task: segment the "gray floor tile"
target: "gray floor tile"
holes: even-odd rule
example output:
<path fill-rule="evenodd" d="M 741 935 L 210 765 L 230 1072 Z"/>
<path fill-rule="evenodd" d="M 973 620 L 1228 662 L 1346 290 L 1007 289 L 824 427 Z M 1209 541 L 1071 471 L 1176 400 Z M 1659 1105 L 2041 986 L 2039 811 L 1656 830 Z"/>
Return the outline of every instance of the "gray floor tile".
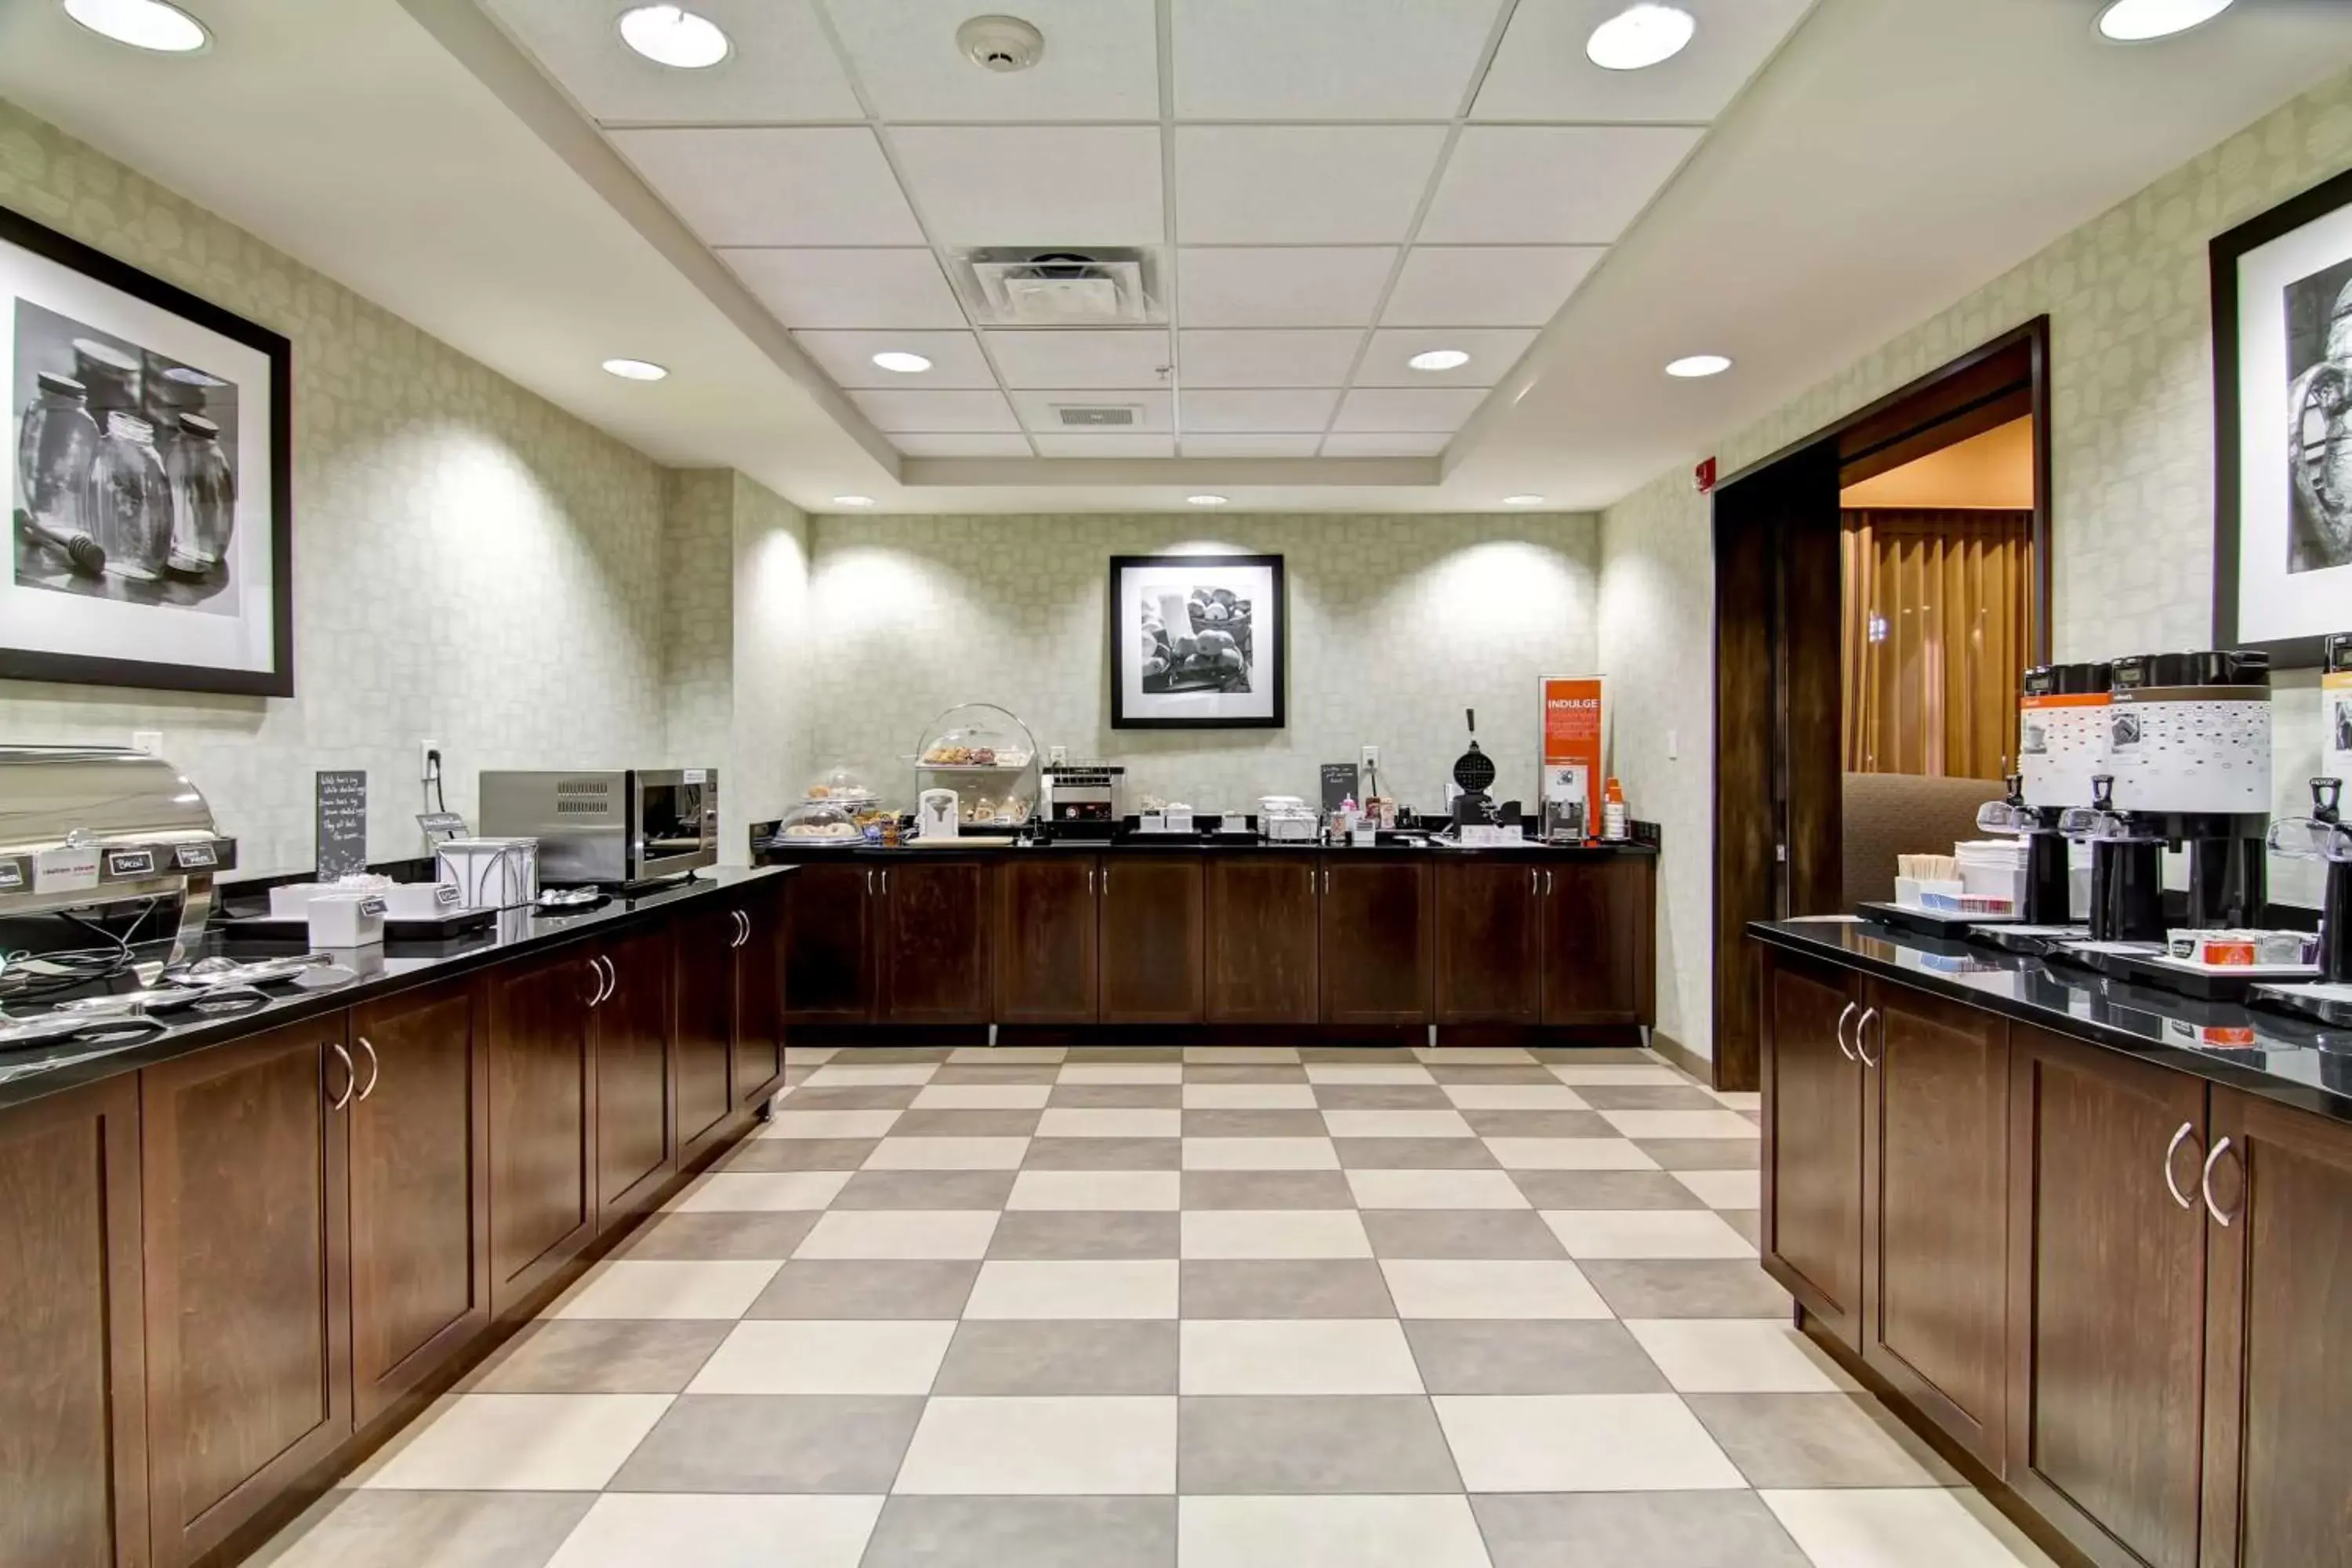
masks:
<path fill-rule="evenodd" d="M 1760 1163 L 1760 1141 L 1738 1138 L 1707 1139 L 1634 1140 L 1637 1147 L 1655 1160 L 1663 1170 L 1757 1169 Z"/>
<path fill-rule="evenodd" d="M 1183 1048 L 1180 1046 L 1108 1046 L 1071 1047 L 1065 1061 L 1072 1063 L 1181 1063 L 1183 1059 Z"/>
<path fill-rule="evenodd" d="M 1609 1210 L 1704 1208 L 1706 1205 L 1687 1187 L 1664 1172 L 1629 1171 L 1520 1170 L 1510 1173 L 1522 1192 L 1538 1209 L 1605 1209 Z"/>
<path fill-rule="evenodd" d="M 1530 1054 L 1540 1062 L 1582 1065 L 1633 1065 L 1654 1066 L 1663 1065 L 1657 1057 L 1641 1049 L 1595 1047 L 1530 1047 Z"/>
<path fill-rule="evenodd" d="M 912 1047 L 859 1046 L 842 1048 L 830 1061 L 829 1065 L 845 1067 L 921 1063 L 944 1063 L 956 1048 L 950 1047 Z"/>
<path fill-rule="evenodd" d="M 1428 1391 L 1433 1394 L 1571 1394 L 1664 1393 L 1671 1385 L 1622 1324 L 1611 1321 L 1412 1320 L 1402 1324 Z"/>
<path fill-rule="evenodd" d="M 1596 1110 L 1720 1110 L 1720 1103 L 1705 1090 L 1695 1086 L 1660 1085 L 1576 1085 L 1578 1094 Z"/>
<path fill-rule="evenodd" d="M 1178 1170 L 1181 1164 L 1181 1139 L 1175 1138 L 1087 1137 L 1034 1137 L 1024 1160 L 1024 1169 L 1063 1170 Z"/>
<path fill-rule="evenodd" d="M 1173 1568 L 1177 1562 L 1175 1499 L 1152 1497 L 954 1497 L 894 1496 L 886 1503 L 863 1560 L 862 1568 Z"/>
<path fill-rule="evenodd" d="M 821 1216 L 816 1211 L 746 1213 L 676 1213 L 658 1215 L 614 1254 L 636 1261 L 692 1260 L 751 1260 L 789 1258 Z"/>
<path fill-rule="evenodd" d="M 1184 1068 L 1184 1082 L 1188 1084 L 1269 1084 L 1277 1083 L 1297 1084 L 1308 1082 L 1304 1066 L 1270 1063 L 1255 1064 L 1245 1063 L 1218 1064 L 1192 1063 Z"/>
<path fill-rule="evenodd" d="M 1613 1312 L 1627 1319 L 1712 1317 L 1738 1318 L 1787 1317 L 1791 1299 L 1750 1259 L 1589 1259 L 1579 1267 Z"/>
<path fill-rule="evenodd" d="M 1395 1317 L 1395 1309 L 1377 1262 L 1367 1259 L 1288 1259 L 1195 1260 L 1182 1262 L 1180 1279 L 1180 1315 L 1186 1320 L 1233 1319 L 1249 1320 L 1379 1318 Z"/>
<path fill-rule="evenodd" d="M 1766 1506 L 1750 1491 L 1661 1491 L 1475 1496 L 1471 1502 L 1496 1568 L 1810 1568 L 1810 1563 Z"/>
<path fill-rule="evenodd" d="M 726 1321 L 548 1320 L 530 1322 L 470 1373 L 459 1386 L 467 1392 L 508 1394 L 668 1394 L 682 1391 L 733 1326 Z"/>
<path fill-rule="evenodd" d="M 1337 1110 L 1448 1110 L 1454 1103 L 1437 1084 L 1358 1084 L 1324 1081 L 1314 1086 L 1315 1098 L 1319 1108 Z"/>
<path fill-rule="evenodd" d="M 1186 1137 L 1323 1137 L 1328 1131 L 1318 1110 L 1267 1110 L 1196 1109 L 1182 1111 L 1181 1132 Z"/>
<path fill-rule="evenodd" d="M 614 1491 L 879 1494 L 889 1489 L 925 1404 L 921 1397 L 680 1395 L 622 1467 L 606 1489 Z"/>
<path fill-rule="evenodd" d="M 992 1109 L 982 1110 L 933 1109 L 906 1110 L 889 1131 L 893 1137 L 925 1136 L 980 1137 L 1028 1136 L 1034 1133 L 1043 1110 Z"/>
<path fill-rule="evenodd" d="M 1464 1489 L 1429 1399 L 1421 1395 L 1273 1398 L 1247 1397 L 1186 1397 L 1180 1405 L 1179 1491 L 1184 1493 L 1310 1494 L 1458 1492 Z"/>
<path fill-rule="evenodd" d="M 753 1319 L 852 1320 L 859 1319 L 951 1320 L 960 1317 L 981 1267 L 977 1261 L 922 1260 L 856 1261 L 809 1259 L 787 1262 L 744 1315 Z"/>
<path fill-rule="evenodd" d="M 1461 1258 L 1559 1259 L 1568 1255 L 1556 1236 L 1537 1213 L 1521 1210 L 1365 1210 L 1361 1216 L 1377 1258 Z"/>
<path fill-rule="evenodd" d="M 1871 1396 L 1823 1394 L 1688 1394 L 1685 1401 L 1755 1489 L 1767 1489 L 1853 1487 L 1884 1488 L 1963 1484 L 1955 1471 Z"/>
<path fill-rule="evenodd" d="M 713 1168 L 736 1173 L 777 1173 L 805 1170 L 858 1170 L 880 1141 L 877 1139 L 810 1139 L 753 1138 L 740 1143 Z"/>
<path fill-rule="evenodd" d="M 1185 1210 L 1353 1209 L 1355 1197 L 1342 1171 L 1228 1171 L 1197 1170 L 1182 1173 L 1181 1204 Z"/>
<path fill-rule="evenodd" d="M 1760 1210 L 1718 1210 L 1721 1218 L 1752 1245 L 1761 1249 Z"/>
<path fill-rule="evenodd" d="M 1172 1212 L 1095 1211 L 1014 1211 L 1004 1214 L 992 1236 L 988 1256 L 991 1260 L 1171 1259 L 1179 1256 L 1181 1215 Z"/>
<path fill-rule="evenodd" d="M 794 1110 L 822 1110 L 906 1109 L 921 1090 L 920 1085 L 856 1085 L 827 1087 L 811 1085 L 793 1089 L 788 1100 Z"/>
<path fill-rule="evenodd" d="M 828 1206 L 836 1210 L 897 1209 L 901 1210 L 1002 1209 L 1009 1197 L 1017 1173 L 1010 1171 L 876 1170 L 856 1173 Z"/>
<path fill-rule="evenodd" d="M 252 1568 L 542 1568 L 595 1501 L 595 1494 L 469 1491 L 337 1490 L 330 1492 L 251 1559 Z"/>
<path fill-rule="evenodd" d="M 932 1389 L 934 1394 L 1003 1396 L 1054 1395 L 1169 1395 L 1177 1393 L 1179 1326 L 1175 1321 L 966 1321 L 958 1327 Z"/>
<path fill-rule="evenodd" d="M 1475 1132 L 1486 1137 L 1541 1138 L 1619 1137 L 1617 1130 L 1597 1112 L 1570 1110 L 1467 1110 L 1461 1112 Z M 903 1131 L 903 1121 L 895 1131 Z"/>
<path fill-rule="evenodd" d="M 1478 1138 L 1339 1138 L 1332 1140 L 1343 1169 L 1495 1169 L 1500 1163 Z"/>
<path fill-rule="evenodd" d="M 1107 1109 L 1181 1109 L 1182 1086 L 1176 1084 L 1056 1084 L 1047 1103 L 1051 1108 Z"/>
<path fill-rule="evenodd" d="M 1338 1046 L 1302 1046 L 1297 1049 L 1301 1062 L 1317 1064 L 1343 1063 L 1409 1067 L 1420 1065 L 1410 1047 L 1402 1046 L 1341 1047 Z"/>
<path fill-rule="evenodd" d="M 1542 1064 L 1450 1064 L 1441 1060 L 1426 1063 L 1434 1081 L 1442 1086 L 1449 1084 L 1557 1086 L 1561 1081 Z"/>
<path fill-rule="evenodd" d="M 942 1065 L 929 1080 L 933 1085 L 985 1084 L 1048 1085 L 1055 1083 L 1060 1069 L 1059 1063 L 998 1064 L 950 1062 Z"/>

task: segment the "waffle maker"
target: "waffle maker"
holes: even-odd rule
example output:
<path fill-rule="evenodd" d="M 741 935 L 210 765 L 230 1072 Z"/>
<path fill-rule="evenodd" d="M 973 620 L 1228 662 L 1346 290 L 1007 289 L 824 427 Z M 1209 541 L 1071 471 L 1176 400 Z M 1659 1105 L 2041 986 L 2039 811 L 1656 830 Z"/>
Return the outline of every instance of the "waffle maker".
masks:
<path fill-rule="evenodd" d="M 1496 767 L 1476 742 L 1475 709 L 1465 709 L 1469 736 L 1466 751 L 1454 762 L 1451 777 L 1458 792 L 1453 802 L 1454 818 L 1457 824 L 1483 825 L 1495 821 L 1494 803 L 1489 793 L 1496 776 Z"/>

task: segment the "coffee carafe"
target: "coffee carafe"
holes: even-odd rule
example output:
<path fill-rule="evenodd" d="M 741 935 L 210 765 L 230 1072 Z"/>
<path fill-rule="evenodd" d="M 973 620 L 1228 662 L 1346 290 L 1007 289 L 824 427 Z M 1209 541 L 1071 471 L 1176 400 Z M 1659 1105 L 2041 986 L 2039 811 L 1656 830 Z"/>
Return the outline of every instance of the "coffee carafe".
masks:
<path fill-rule="evenodd" d="M 2092 806 L 2065 813 L 2066 833 L 2089 839 L 2093 854 L 2089 936 L 2095 942 L 2162 942 L 2166 933 L 2163 908 L 2163 836 L 2141 819 L 2115 806 L 2112 775 L 2102 773 L 2093 777 L 2094 797 Z"/>
<path fill-rule="evenodd" d="M 2352 829 L 2343 823 L 2340 811 L 2341 779 L 2321 776 L 2311 781 L 2313 808 L 2310 816 L 2282 819 L 2272 826 L 2266 840 L 2269 850 L 2284 858 L 2323 861 L 2326 867 L 2321 914 L 2319 962 L 2322 984 L 2352 984 Z"/>

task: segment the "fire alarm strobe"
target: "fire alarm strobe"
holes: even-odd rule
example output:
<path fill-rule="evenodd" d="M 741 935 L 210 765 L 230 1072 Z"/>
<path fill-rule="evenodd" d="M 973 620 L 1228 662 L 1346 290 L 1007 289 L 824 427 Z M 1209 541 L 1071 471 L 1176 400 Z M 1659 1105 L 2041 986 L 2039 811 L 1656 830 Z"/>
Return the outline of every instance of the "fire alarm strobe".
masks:
<path fill-rule="evenodd" d="M 1040 31 L 1027 21 L 1009 16 L 991 15 L 973 17 L 960 26 L 955 36 L 959 48 L 969 59 L 992 71 L 1005 73 L 1024 70 L 1034 66 L 1042 56 L 1045 43 Z"/>

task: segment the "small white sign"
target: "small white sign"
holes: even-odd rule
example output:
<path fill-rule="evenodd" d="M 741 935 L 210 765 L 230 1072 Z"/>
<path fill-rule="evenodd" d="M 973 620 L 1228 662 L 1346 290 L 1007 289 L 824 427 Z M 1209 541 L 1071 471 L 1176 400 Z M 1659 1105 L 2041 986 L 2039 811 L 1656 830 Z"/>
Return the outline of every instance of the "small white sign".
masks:
<path fill-rule="evenodd" d="M 699 768 L 689 768 L 683 770 L 683 784 L 689 785 L 699 785 L 705 784 L 707 770 Z"/>
<path fill-rule="evenodd" d="M 93 889 L 99 884 L 101 855 L 98 846 L 68 846 L 39 850 L 35 858 L 34 890 L 38 893 L 73 892 Z"/>

